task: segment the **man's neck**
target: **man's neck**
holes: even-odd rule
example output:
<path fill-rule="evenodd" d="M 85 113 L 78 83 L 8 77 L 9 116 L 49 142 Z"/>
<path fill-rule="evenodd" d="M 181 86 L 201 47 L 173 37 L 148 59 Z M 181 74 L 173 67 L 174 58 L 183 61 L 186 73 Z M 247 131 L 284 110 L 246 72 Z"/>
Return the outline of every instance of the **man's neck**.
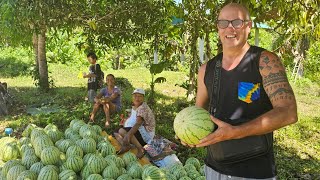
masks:
<path fill-rule="evenodd" d="M 247 42 L 242 48 L 236 47 L 238 48 L 227 48 L 223 49 L 223 58 L 222 65 L 225 70 L 231 70 L 233 69 L 239 64 L 243 57 L 250 47 L 250 46 Z"/>

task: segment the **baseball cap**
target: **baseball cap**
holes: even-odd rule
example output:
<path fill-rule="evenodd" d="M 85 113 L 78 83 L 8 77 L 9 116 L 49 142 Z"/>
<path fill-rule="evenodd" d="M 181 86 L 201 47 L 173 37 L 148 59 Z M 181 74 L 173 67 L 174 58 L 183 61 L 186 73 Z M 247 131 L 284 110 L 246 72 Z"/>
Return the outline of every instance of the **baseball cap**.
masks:
<path fill-rule="evenodd" d="M 138 93 L 139 94 L 145 95 L 145 91 L 143 89 L 139 88 L 138 88 L 134 90 L 132 94 Z"/>

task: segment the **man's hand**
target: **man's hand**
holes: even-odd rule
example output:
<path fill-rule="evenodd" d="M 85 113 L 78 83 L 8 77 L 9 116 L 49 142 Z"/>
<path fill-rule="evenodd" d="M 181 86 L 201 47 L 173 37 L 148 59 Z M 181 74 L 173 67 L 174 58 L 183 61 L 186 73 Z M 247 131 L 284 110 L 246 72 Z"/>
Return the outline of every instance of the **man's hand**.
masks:
<path fill-rule="evenodd" d="M 236 132 L 238 131 L 234 131 L 238 128 L 235 126 L 233 126 L 218 119 L 212 116 L 211 117 L 212 120 L 218 127 L 215 131 L 199 141 L 201 142 L 195 146 L 197 147 L 201 147 L 206 146 L 217 143 L 223 141 L 233 139 L 236 137 Z"/>

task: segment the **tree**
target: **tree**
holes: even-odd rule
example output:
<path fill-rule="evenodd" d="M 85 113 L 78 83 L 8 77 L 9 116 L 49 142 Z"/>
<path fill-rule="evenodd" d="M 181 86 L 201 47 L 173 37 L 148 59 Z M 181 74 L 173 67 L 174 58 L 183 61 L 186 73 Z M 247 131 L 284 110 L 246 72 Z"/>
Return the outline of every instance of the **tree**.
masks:
<path fill-rule="evenodd" d="M 1 12 L 0 13 L 1 20 L 0 24 L 4 26 L 3 34 L 5 43 L 11 43 L 16 42 L 19 44 L 24 41 L 29 46 L 32 39 L 35 56 L 37 59 L 35 64 L 39 67 L 38 71 L 40 88 L 46 91 L 49 89 L 48 73 L 45 49 L 46 41 L 46 32 L 53 30 L 65 30 L 71 32 L 72 28 L 79 27 L 83 28 L 83 35 L 87 37 L 85 44 L 89 44 L 87 50 L 95 50 L 97 46 L 111 46 L 119 48 L 127 42 L 136 43 L 140 42 L 144 39 L 153 37 L 157 32 L 161 31 L 162 24 L 166 23 L 166 7 L 171 5 L 173 1 L 144 0 L 122 1 L 108 1 L 74 0 L 39 0 L 35 1 L 19 0 L 3 0 L 0 5 Z"/>

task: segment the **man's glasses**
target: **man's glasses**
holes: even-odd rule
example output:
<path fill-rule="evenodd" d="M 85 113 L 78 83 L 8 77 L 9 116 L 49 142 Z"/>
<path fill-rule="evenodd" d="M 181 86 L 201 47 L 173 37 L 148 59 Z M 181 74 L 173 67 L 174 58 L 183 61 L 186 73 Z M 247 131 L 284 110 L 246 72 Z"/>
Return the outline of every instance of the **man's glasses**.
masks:
<path fill-rule="evenodd" d="M 244 22 L 248 22 L 251 20 L 246 20 L 237 19 L 233 20 L 230 20 L 232 21 L 226 20 L 217 20 L 217 25 L 220 29 L 224 29 L 228 27 L 231 22 L 232 26 L 236 29 L 239 29 L 243 27 L 244 23 Z"/>

